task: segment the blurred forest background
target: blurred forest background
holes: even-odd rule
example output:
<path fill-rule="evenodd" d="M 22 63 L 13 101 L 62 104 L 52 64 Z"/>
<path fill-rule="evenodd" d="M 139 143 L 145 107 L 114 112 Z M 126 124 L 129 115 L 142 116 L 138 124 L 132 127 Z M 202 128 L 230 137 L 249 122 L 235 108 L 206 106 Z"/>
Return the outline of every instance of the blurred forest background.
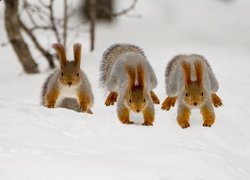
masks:
<path fill-rule="evenodd" d="M 139 33 L 151 30 L 148 34 L 157 37 L 162 36 L 166 44 L 172 41 L 178 42 L 183 35 L 186 42 L 192 42 L 205 37 L 204 41 L 218 44 L 219 41 L 225 44 L 229 43 L 234 44 L 236 39 L 236 44 L 246 40 L 243 36 L 249 31 L 249 23 L 246 22 L 243 9 L 237 7 L 241 5 L 244 9 L 244 1 L 240 0 L 211 0 L 210 6 L 206 11 L 207 1 L 197 3 L 191 0 L 182 3 L 171 0 L 162 0 L 149 3 L 147 0 L 132 0 L 128 1 L 122 0 L 23 0 L 5 0 L 1 2 L 2 10 L 1 17 L 4 18 L 4 23 L 1 29 L 5 28 L 8 40 L 1 39 L 1 50 L 7 46 L 11 46 L 25 72 L 31 74 L 39 72 L 39 67 L 33 54 L 33 48 L 41 59 L 42 57 L 47 63 L 51 70 L 57 66 L 55 53 L 51 51 L 50 44 L 57 42 L 62 43 L 67 48 L 75 41 L 85 41 L 84 46 L 89 48 L 90 51 L 95 51 L 96 35 L 97 24 L 105 24 L 105 27 L 110 26 L 110 31 L 116 31 L 114 27 L 122 16 L 133 20 L 133 24 L 128 22 L 128 34 L 133 31 Z M 249 6 L 249 3 L 245 5 L 245 9 Z M 153 26 L 155 32 L 151 32 Z M 239 11 L 243 15 L 238 15 Z M 144 28 L 148 26 L 149 30 Z"/>
<path fill-rule="evenodd" d="M 71 0 L 51 0 L 47 1 L 41 0 L 37 1 L 21 0 L 5 0 L 4 19 L 6 31 L 8 36 L 8 42 L 2 42 L 2 47 L 8 45 L 12 45 L 13 49 L 22 65 L 25 72 L 28 73 L 39 73 L 38 66 L 31 54 L 29 47 L 23 34 L 25 34 L 43 57 L 48 62 L 49 68 L 55 68 L 55 55 L 49 51 L 49 47 L 42 44 L 40 34 L 45 32 L 50 34 L 50 41 L 61 43 L 66 47 L 67 47 L 69 39 L 73 37 L 73 40 L 80 37 L 79 36 L 80 31 L 84 31 L 88 28 L 90 39 L 90 48 L 93 52 L 95 43 L 95 29 L 97 21 L 112 23 L 113 18 L 126 14 L 135 7 L 137 0 L 133 1 L 130 7 L 119 12 L 114 12 L 115 0 L 95 0 L 77 1 L 75 2 Z"/>

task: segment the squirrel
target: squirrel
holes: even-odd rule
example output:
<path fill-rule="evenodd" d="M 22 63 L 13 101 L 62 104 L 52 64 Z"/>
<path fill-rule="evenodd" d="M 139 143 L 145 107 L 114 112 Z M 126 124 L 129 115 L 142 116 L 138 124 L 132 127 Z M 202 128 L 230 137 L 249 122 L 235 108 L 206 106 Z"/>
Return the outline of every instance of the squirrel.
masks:
<path fill-rule="evenodd" d="M 210 127 L 214 124 L 215 120 L 215 116 L 213 106 L 218 107 L 223 105 L 221 98 L 215 93 L 219 90 L 219 85 L 217 80 L 213 72 L 211 67 L 208 62 L 203 56 L 195 54 L 189 55 L 178 55 L 171 59 L 167 65 L 165 72 L 165 78 L 166 92 L 168 96 L 162 104 L 162 109 L 168 111 L 172 107 L 174 107 L 177 99 L 178 99 L 178 110 L 177 121 L 179 125 L 183 128 L 190 127 L 189 120 L 190 113 L 191 109 L 199 108 L 201 113 L 203 117 L 203 126 Z"/>
<path fill-rule="evenodd" d="M 59 57 L 60 63 L 60 69 L 58 69 L 47 78 L 43 86 L 42 91 L 42 105 L 47 106 L 45 107 L 51 108 L 60 107 L 74 110 L 80 112 L 84 112 L 92 114 L 91 107 L 93 106 L 94 98 L 92 92 L 91 86 L 89 82 L 87 77 L 80 67 L 81 59 L 81 44 L 77 43 L 73 45 L 74 57 L 74 61 L 68 61 L 66 57 L 66 53 L 65 48 L 62 44 L 57 43 L 52 45 L 52 46 L 56 51 Z"/>
<path fill-rule="evenodd" d="M 154 104 L 159 104 L 160 102 L 157 96 L 152 90 L 157 86 L 157 80 L 154 72 L 143 51 L 137 46 L 129 44 L 114 44 L 104 52 L 103 57 L 100 68 L 101 75 L 100 76 L 100 82 L 101 86 L 109 92 L 109 94 L 106 99 L 105 104 L 107 106 L 114 105 L 115 102 L 117 102 L 117 114 L 120 121 L 124 124 L 134 124 L 130 119 L 130 111 L 138 113 L 143 112 L 144 122 L 142 125 L 148 126 L 152 126 L 155 118 Z"/>

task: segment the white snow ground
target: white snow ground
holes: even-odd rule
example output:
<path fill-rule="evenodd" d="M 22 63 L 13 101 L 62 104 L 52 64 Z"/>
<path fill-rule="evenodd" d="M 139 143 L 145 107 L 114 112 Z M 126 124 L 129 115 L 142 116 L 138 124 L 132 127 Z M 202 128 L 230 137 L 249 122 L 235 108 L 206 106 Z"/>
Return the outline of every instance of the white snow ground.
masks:
<path fill-rule="evenodd" d="M 142 14 L 141 19 L 122 17 L 119 22 L 111 27 L 99 24 L 97 34 L 97 50 L 93 53 L 84 51 L 82 67 L 90 79 L 95 97 L 95 103 L 93 109 L 94 115 L 83 114 L 63 109 L 48 109 L 40 106 L 40 91 L 43 82 L 50 72 L 45 71 L 46 64 L 42 58 L 37 59 L 43 73 L 36 75 L 25 75 L 22 70 L 10 46 L 0 49 L 0 180 L 7 180 L 45 180 L 115 179 L 144 180 L 190 179 L 211 180 L 209 179 L 246 180 L 250 179 L 250 135 L 249 131 L 250 121 L 250 95 L 249 91 L 250 85 L 250 53 L 249 49 L 250 23 L 246 21 L 250 16 L 249 10 L 250 4 L 247 0 L 236 0 L 228 4 L 213 0 L 194 1 L 190 0 L 184 2 L 179 0 L 165 1 L 161 0 L 157 4 L 149 0 L 139 0 L 136 10 L 131 14 Z M 116 117 L 116 107 L 104 107 L 104 99 L 103 92 L 98 86 L 99 64 L 102 52 L 114 42 L 130 42 L 140 45 L 144 50 L 157 74 L 159 84 L 155 91 L 162 100 L 166 97 L 164 87 L 164 70 L 168 60 L 178 53 L 201 53 L 209 60 L 220 83 L 220 89 L 218 93 L 223 100 L 224 106 L 216 110 L 217 121 L 212 128 L 203 128 L 199 111 L 194 111 L 191 118 L 191 127 L 183 130 L 176 124 L 176 107 L 169 112 L 161 111 L 160 106 L 156 106 L 156 120 L 153 127 L 145 127 L 140 125 L 141 117 L 133 115 L 136 125 L 122 125 Z M 1 19 L 0 33 L 1 41 L 5 42 L 6 36 Z M 81 40 L 89 38 L 86 33 L 79 41 L 87 45 L 86 41 Z M 1 18 L 3 7 L 0 2 Z"/>

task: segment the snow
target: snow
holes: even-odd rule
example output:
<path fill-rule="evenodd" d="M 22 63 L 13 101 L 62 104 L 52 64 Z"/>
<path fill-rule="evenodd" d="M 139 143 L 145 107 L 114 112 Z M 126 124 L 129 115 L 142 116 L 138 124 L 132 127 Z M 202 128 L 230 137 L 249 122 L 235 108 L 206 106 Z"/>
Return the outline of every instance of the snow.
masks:
<path fill-rule="evenodd" d="M 250 56 L 249 45 L 250 25 L 246 20 L 238 21 L 250 16 L 249 10 L 250 2 L 242 0 L 236 0 L 226 4 L 215 0 L 211 1 L 205 0 L 198 2 L 193 0 L 183 1 L 178 0 L 153 2 L 149 0 L 139 0 L 137 7 L 131 14 L 141 14 L 141 19 L 122 17 L 111 27 L 100 23 L 97 28 L 97 47 L 94 53 L 87 52 L 88 42 L 81 40 L 86 38 L 88 34 L 83 34 L 79 41 L 86 47 L 82 60 L 82 68 L 89 78 L 95 98 L 95 102 L 92 115 L 80 113 L 64 109 L 48 109 L 40 105 L 40 95 L 42 84 L 46 78 L 51 72 L 46 70 L 46 62 L 41 57 L 36 56 L 42 72 L 37 75 L 24 75 L 11 46 L 0 48 L 1 59 L 0 64 L 0 180 L 33 179 L 41 180 L 96 179 L 134 179 L 153 180 L 205 179 L 250 180 L 250 135 L 249 130 L 250 104 L 249 99 L 250 77 Z M 216 109 L 216 122 L 212 128 L 203 128 L 201 116 L 198 111 L 193 111 L 191 117 L 191 128 L 181 129 L 176 122 L 176 107 L 168 112 L 162 111 L 159 105 L 156 106 L 156 120 L 153 127 L 145 127 L 140 125 L 143 117 L 133 114 L 132 119 L 136 121 L 136 125 L 122 125 L 116 117 L 116 107 L 104 107 L 105 98 L 103 90 L 98 87 L 99 65 L 103 51 L 114 42 L 131 42 L 143 48 L 155 71 L 159 82 L 155 91 L 162 101 L 166 97 L 164 85 L 164 72 L 167 62 L 175 55 L 179 53 L 198 53 L 204 55 L 209 61 L 220 83 L 220 88 L 218 94 L 223 100 L 224 106 Z M 0 31 L 1 41 L 5 41 L 6 37 L 2 20 Z M 206 18 L 206 26 L 201 20 Z M 0 11 L 4 8 L 0 3 Z M 72 58 L 72 51 L 68 54 Z M 199 17 L 194 16 L 199 12 Z M 158 16 L 163 18 L 156 20 Z M 124 5 L 129 4 L 123 1 Z"/>

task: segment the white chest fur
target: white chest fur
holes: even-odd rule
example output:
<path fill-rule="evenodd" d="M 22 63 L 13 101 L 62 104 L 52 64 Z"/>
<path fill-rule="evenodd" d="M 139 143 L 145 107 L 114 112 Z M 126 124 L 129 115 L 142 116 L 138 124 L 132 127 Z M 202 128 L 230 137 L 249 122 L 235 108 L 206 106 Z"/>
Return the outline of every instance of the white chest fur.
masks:
<path fill-rule="evenodd" d="M 60 92 L 58 98 L 56 102 L 56 106 L 57 106 L 61 103 L 64 98 L 73 98 L 77 100 L 78 102 L 77 94 L 78 86 L 70 86 L 72 87 L 66 86 L 61 86 L 60 88 Z"/>

